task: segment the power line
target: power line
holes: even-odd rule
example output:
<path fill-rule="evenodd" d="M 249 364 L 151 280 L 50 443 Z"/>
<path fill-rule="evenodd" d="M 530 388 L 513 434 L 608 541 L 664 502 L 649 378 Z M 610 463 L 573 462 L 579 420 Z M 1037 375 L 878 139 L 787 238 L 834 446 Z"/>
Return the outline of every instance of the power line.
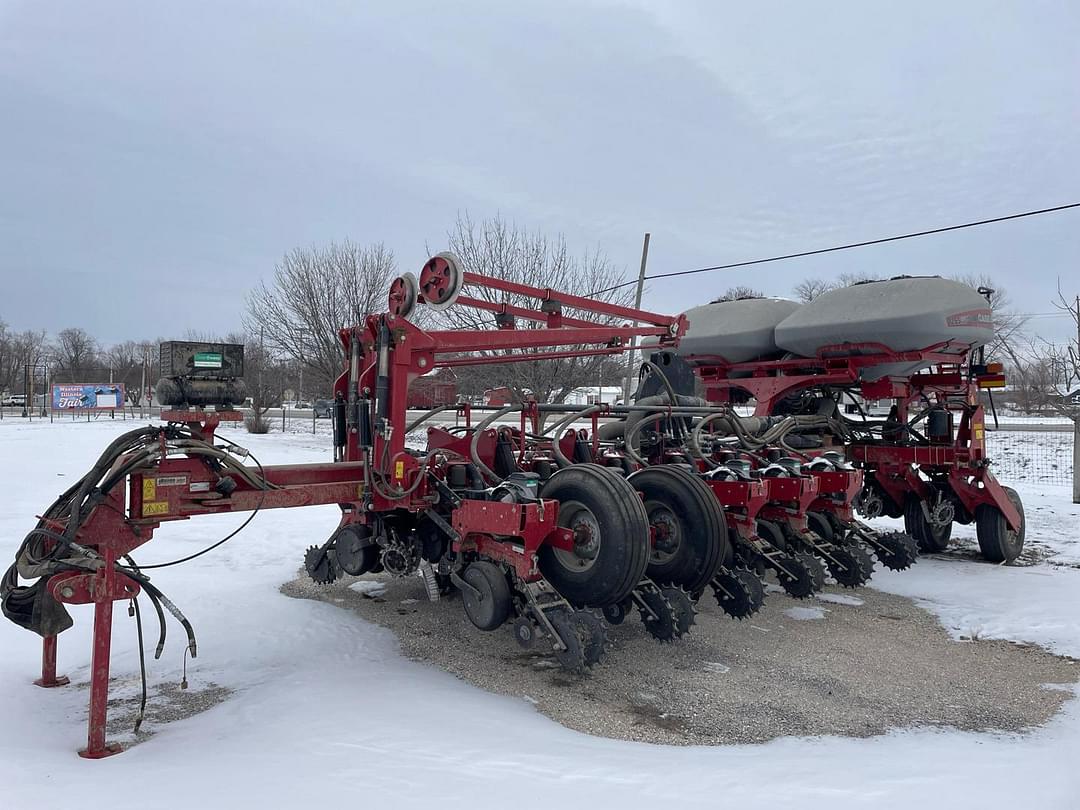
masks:
<path fill-rule="evenodd" d="M 673 272 L 648 275 L 643 278 L 646 280 L 675 277 L 743 267 L 829 253 L 925 236 L 1061 211 L 1080 207 L 1080 201 L 1069 204 L 1034 210 L 971 222 L 870 240 L 811 250 L 771 257 Z M 590 293 L 590 297 L 598 295 L 638 283 L 636 280 L 624 282 Z"/>

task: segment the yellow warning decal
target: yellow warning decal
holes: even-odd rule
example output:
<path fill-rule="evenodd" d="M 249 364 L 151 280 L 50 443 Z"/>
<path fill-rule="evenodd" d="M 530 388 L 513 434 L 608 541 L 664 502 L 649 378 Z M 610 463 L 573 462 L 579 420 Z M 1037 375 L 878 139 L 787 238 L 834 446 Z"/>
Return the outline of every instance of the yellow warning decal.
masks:
<path fill-rule="evenodd" d="M 976 440 L 982 440 L 984 436 L 984 430 L 983 425 L 977 423 L 974 427 L 974 436 Z"/>
<path fill-rule="evenodd" d="M 404 461 L 397 461 L 395 465 L 395 479 L 401 480 L 404 476 Z"/>
<path fill-rule="evenodd" d="M 142 486 L 142 496 L 144 501 L 152 501 L 156 500 L 156 481 L 151 478 L 144 478 Z"/>
<path fill-rule="evenodd" d="M 143 517 L 167 514 L 169 510 L 169 505 L 167 501 L 162 501 L 160 502 L 144 502 L 142 511 Z"/>

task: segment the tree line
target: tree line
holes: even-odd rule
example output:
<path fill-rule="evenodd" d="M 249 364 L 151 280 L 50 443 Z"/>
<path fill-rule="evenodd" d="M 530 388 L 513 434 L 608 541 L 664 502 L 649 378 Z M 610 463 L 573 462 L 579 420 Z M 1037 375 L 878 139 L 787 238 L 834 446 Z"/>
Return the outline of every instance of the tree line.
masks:
<path fill-rule="evenodd" d="M 277 264 L 271 278 L 256 285 L 247 296 L 242 332 L 220 335 L 186 331 L 181 338 L 243 343 L 245 347 L 245 381 L 257 411 L 278 405 L 286 391 L 311 399 L 327 396 L 346 359 L 337 332 L 342 326 L 359 322 L 365 314 L 385 310 L 388 287 L 398 271 L 393 251 L 381 243 L 363 245 L 348 241 L 290 250 Z M 477 223 L 464 214 L 447 233 L 447 246 L 459 257 L 465 270 L 536 286 L 564 290 L 623 305 L 632 303 L 633 287 L 606 290 L 622 280 L 622 274 L 599 248 L 574 254 L 562 235 L 549 236 L 497 217 Z M 70 327 L 52 336 L 36 331 L 14 332 L 0 319 L 0 392 L 22 392 L 30 376 L 42 381 L 46 365 L 50 382 L 124 382 L 132 403 L 139 405 L 143 375 L 150 386 L 158 378 L 158 340 L 129 340 L 105 347 L 82 328 Z M 1080 345 L 1053 345 L 1030 334 L 1028 319 L 1016 312 L 1005 289 L 986 275 L 970 274 L 952 277 L 975 288 L 989 288 L 997 334 L 988 354 L 1007 363 L 1018 408 L 1030 410 L 1054 407 L 1070 384 L 1080 385 Z M 560 359 L 460 367 L 454 376 L 459 396 L 478 397 L 493 388 L 506 389 L 514 400 L 532 396 L 543 401 L 562 402 L 577 388 L 620 385 L 625 369 L 623 358 L 586 355 Z M 492 314 L 468 308 L 451 308 L 438 313 L 420 307 L 411 319 L 430 328 L 486 329 L 495 327 Z M 805 303 L 837 288 L 879 278 L 867 274 L 842 274 L 833 279 L 807 278 L 795 285 L 792 296 Z M 749 286 L 730 286 L 715 301 L 764 296 Z M 484 289 L 475 293 L 497 303 L 526 304 L 515 296 Z M 605 325 L 620 323 L 616 318 L 567 310 L 567 314 Z M 1062 293 L 1056 305 L 1080 319 Z M 537 328 L 540 324 L 519 320 L 517 329 Z M 485 353 L 497 361 L 499 351 Z"/>

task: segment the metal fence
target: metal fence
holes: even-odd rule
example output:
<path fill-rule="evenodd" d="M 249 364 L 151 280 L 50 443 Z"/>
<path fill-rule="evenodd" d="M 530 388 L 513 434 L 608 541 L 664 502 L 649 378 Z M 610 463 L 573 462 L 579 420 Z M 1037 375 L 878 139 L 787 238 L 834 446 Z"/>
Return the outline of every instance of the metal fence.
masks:
<path fill-rule="evenodd" d="M 1066 490 L 1074 488 L 1075 430 L 1071 423 L 1027 419 L 1023 420 L 1011 419 L 995 428 L 987 426 L 987 453 L 993 461 L 993 470 L 997 478 L 1007 484 L 1022 484 Z M 15 423 L 28 421 L 60 423 L 111 420 L 141 420 L 156 419 L 160 413 L 159 407 L 129 407 L 111 412 L 43 412 L 40 403 L 24 418 L 21 406 L 0 408 L 0 425 L 10 420 Z M 273 433 L 304 433 L 325 436 L 329 445 L 331 430 L 330 419 L 315 418 L 312 410 L 270 409 L 265 416 Z M 245 430 L 242 422 L 223 423 L 222 429 L 240 432 Z"/>
<path fill-rule="evenodd" d="M 993 470 L 996 477 L 1004 483 L 1019 483 L 1068 489 L 1073 486 L 1075 429 L 1072 424 L 1061 424 L 1045 423 L 1036 425 L 1024 424 L 1001 425 L 997 430 L 988 430 L 986 439 L 988 456 L 993 460 Z"/>

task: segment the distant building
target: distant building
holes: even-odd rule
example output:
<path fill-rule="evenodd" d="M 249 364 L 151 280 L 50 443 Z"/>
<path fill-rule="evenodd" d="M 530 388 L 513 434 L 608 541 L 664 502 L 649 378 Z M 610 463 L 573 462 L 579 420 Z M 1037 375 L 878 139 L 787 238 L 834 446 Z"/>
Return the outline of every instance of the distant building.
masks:
<path fill-rule="evenodd" d="M 565 404 L 586 406 L 596 404 L 615 404 L 622 399 L 622 386 L 586 386 L 575 389 L 568 394 L 565 400 Z"/>
<path fill-rule="evenodd" d="M 451 368 L 443 368 L 433 373 L 419 377 L 413 381 L 409 388 L 408 393 L 407 407 L 411 409 L 427 409 L 456 403 L 458 398 L 457 377 Z"/>

